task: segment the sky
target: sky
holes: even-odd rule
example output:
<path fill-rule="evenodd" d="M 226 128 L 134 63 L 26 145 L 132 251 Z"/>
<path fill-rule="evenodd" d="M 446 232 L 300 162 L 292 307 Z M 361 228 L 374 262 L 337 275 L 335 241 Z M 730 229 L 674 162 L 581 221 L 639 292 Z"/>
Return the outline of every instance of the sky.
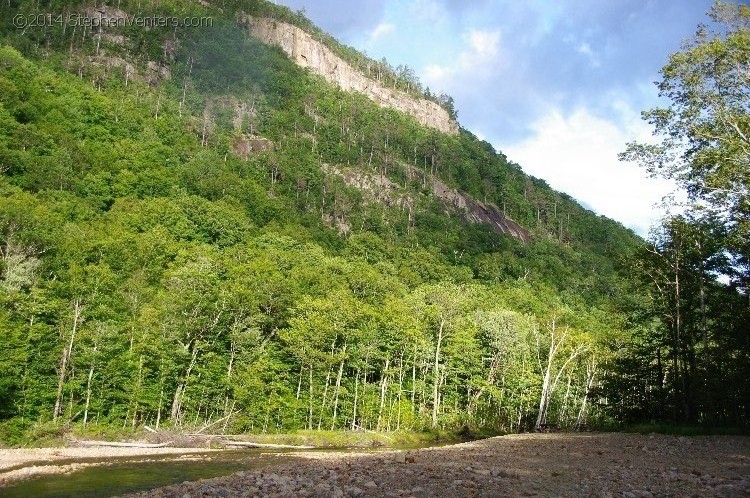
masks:
<path fill-rule="evenodd" d="M 654 82 L 660 80 L 659 70 L 701 23 L 707 23 L 711 0 L 276 0 L 295 10 L 303 9 L 311 20 L 341 41 L 376 59 L 386 58 L 393 66 L 408 64 L 433 93 L 444 92 L 454 97 L 460 125 L 487 141 L 530 174 L 547 181 L 553 188 L 568 193 L 589 209 L 617 220 L 645 237 L 649 227 L 661 217 L 661 199 L 673 191 L 675 186 L 664 180 L 650 178 L 634 164 L 619 162 L 616 155 L 631 141 L 651 141 L 651 127 L 640 119 L 641 111 L 661 105 Z"/>

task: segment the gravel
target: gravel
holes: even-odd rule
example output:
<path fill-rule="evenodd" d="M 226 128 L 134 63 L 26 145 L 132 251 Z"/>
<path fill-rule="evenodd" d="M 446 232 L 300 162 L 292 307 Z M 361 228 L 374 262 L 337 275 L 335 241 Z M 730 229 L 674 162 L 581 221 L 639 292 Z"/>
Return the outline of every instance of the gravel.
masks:
<path fill-rule="evenodd" d="M 729 497 L 750 496 L 750 438 L 714 436 L 688 437 L 602 433 L 571 434 L 570 433 L 512 435 L 444 447 L 402 452 L 358 453 L 319 453 L 289 454 L 285 464 L 254 471 L 239 472 L 231 476 L 169 486 L 129 496 L 190 498 L 199 497 L 414 497 L 581 496 L 643 498 L 666 496 L 692 496 Z"/>

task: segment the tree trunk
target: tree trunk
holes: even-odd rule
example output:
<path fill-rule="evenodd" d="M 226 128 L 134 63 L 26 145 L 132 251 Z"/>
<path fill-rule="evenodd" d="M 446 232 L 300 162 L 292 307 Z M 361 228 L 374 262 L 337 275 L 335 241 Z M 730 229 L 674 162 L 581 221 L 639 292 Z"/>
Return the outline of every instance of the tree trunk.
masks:
<path fill-rule="evenodd" d="M 553 361 L 560 347 L 567 337 L 567 328 L 555 343 L 556 324 L 554 318 L 549 328 L 550 332 L 550 347 L 546 369 L 544 375 L 538 415 L 535 427 L 536 431 L 541 430 L 542 426 L 546 425 L 550 399 L 562 374 L 565 370 L 570 362 L 578 356 L 582 352 L 584 348 L 580 347 L 574 350 L 565 362 L 559 369 L 552 380 Z"/>
<path fill-rule="evenodd" d="M 437 340 L 433 376 L 433 402 L 432 425 L 434 429 L 437 425 L 439 402 L 439 388 L 440 378 L 439 369 L 440 351 L 445 323 L 445 319 L 443 318 L 440 323 Z"/>
<path fill-rule="evenodd" d="M 540 430 L 542 426 L 546 424 L 547 412 L 549 397 L 549 392 L 552 364 L 556 352 L 555 333 L 555 320 L 553 319 L 551 327 L 550 344 L 547 361 L 547 365 L 544 373 L 537 420 L 536 419 L 535 429 Z"/>
<path fill-rule="evenodd" d="M 385 365 L 382 374 L 381 389 L 380 402 L 376 430 L 379 431 L 381 430 L 382 415 L 385 401 L 385 397 L 387 390 L 387 386 L 388 376 L 387 371 L 389 367 L 389 359 L 386 359 Z"/>
<path fill-rule="evenodd" d="M 403 357 L 403 351 L 402 349 L 399 364 L 399 380 L 397 398 L 398 408 L 397 406 L 397 410 L 396 431 L 400 430 L 402 397 L 403 389 L 404 372 Z"/>
<path fill-rule="evenodd" d="M 309 388 L 308 411 L 308 429 L 311 430 L 313 429 L 313 366 L 311 362 L 309 365 Z"/>
<path fill-rule="evenodd" d="M 86 392 L 86 399 L 84 413 L 84 417 L 83 421 L 84 429 L 87 425 L 89 406 L 90 406 L 91 392 L 91 385 L 94 372 L 95 365 L 93 359 L 88 374 Z M 93 349 L 94 356 L 96 355 L 97 347 L 96 344 Z"/>
<path fill-rule="evenodd" d="M 358 389 L 360 372 L 357 368 L 355 379 L 355 391 L 354 396 L 353 409 L 351 429 L 354 430 L 356 427 L 357 414 L 358 394 Z"/>
<path fill-rule="evenodd" d="M 53 412 L 53 421 L 56 421 L 62 413 L 62 403 L 63 391 L 67 373 L 67 366 L 71 356 L 75 337 L 83 309 L 79 299 L 76 299 L 73 304 L 73 323 L 70 338 L 67 346 L 63 351 L 60 363 L 60 370 L 58 382 L 58 386 L 55 405 Z"/>
<path fill-rule="evenodd" d="M 576 425 L 578 430 L 587 424 L 587 413 L 586 411 L 588 398 L 594 383 L 596 372 L 596 361 L 593 357 L 587 365 L 587 373 L 585 385 L 584 396 L 582 402 L 581 408 L 578 415 Z"/>
<path fill-rule="evenodd" d="M 334 430 L 336 424 L 339 395 L 340 386 L 342 378 L 343 371 L 345 360 L 343 357 L 340 364 L 335 386 L 334 395 L 334 399 L 333 414 L 332 419 L 331 430 Z M 346 345 L 345 343 L 342 352 L 344 355 L 346 352 Z"/>
<path fill-rule="evenodd" d="M 323 396 L 321 406 L 319 413 L 319 418 L 317 426 L 317 430 L 321 430 L 323 414 L 325 407 L 327 399 L 327 394 L 329 387 L 330 383 L 331 371 L 333 369 L 329 368 L 326 375 L 326 379 Z"/>
<path fill-rule="evenodd" d="M 185 391 L 193 369 L 196 363 L 199 348 L 198 348 L 193 341 L 192 346 L 192 350 L 191 361 L 186 371 L 185 377 L 183 382 L 179 382 L 174 394 L 171 412 L 171 419 L 175 422 L 180 422 L 181 409 L 182 405 L 182 395 Z"/>

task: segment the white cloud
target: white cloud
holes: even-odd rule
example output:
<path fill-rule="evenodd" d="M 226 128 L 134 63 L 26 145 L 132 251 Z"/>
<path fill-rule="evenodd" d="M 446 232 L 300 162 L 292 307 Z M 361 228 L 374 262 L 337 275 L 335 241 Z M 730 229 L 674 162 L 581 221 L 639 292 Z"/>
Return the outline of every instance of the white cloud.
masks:
<path fill-rule="evenodd" d="M 467 35 L 472 51 L 463 53 L 467 58 L 466 62 L 472 64 L 479 62 L 485 62 L 494 58 L 498 53 L 498 49 L 500 37 L 500 30 L 489 31 L 481 30 L 472 30 Z"/>
<path fill-rule="evenodd" d="M 533 136 L 516 144 L 507 144 L 499 147 L 510 159 L 519 164 L 528 173 L 546 180 L 553 188 L 567 193 L 586 204 L 599 213 L 619 221 L 642 235 L 647 235 L 649 226 L 659 219 L 660 211 L 655 207 L 663 197 L 674 190 L 673 184 L 664 180 L 652 179 L 635 164 L 621 163 L 616 155 L 624 150 L 626 142 L 634 140 L 649 141 L 650 127 L 639 120 L 631 118 L 636 114 L 628 109 L 623 109 L 624 103 L 617 103 L 619 114 L 625 119 L 622 125 L 596 116 L 583 107 L 565 116 L 558 110 L 553 110 L 535 122 L 533 126 Z"/>
<path fill-rule="evenodd" d="M 434 64 L 433 64 L 426 67 L 423 71 L 422 80 L 435 89 L 445 89 L 448 82 L 454 73 L 454 71 L 450 68 Z"/>
<path fill-rule="evenodd" d="M 432 0 L 418 0 L 412 4 L 410 9 L 411 15 L 423 22 L 433 25 L 438 25 L 444 23 L 448 18 L 448 13 L 442 5 Z"/>
<path fill-rule="evenodd" d="M 394 24 L 390 23 L 382 23 L 375 27 L 375 28 L 369 36 L 370 42 L 374 42 L 394 32 L 396 28 Z"/>
<path fill-rule="evenodd" d="M 600 66 L 599 58 L 591 48 L 591 46 L 586 42 L 582 42 L 577 48 L 577 52 L 585 56 L 589 61 L 592 66 L 596 68 Z"/>
<path fill-rule="evenodd" d="M 464 34 L 465 49 L 461 52 L 453 65 L 442 65 L 435 64 L 429 65 L 424 69 L 422 79 L 429 85 L 442 91 L 450 90 L 456 82 L 454 80 L 463 76 L 468 76 L 474 80 L 478 75 L 489 74 L 491 68 L 496 71 L 499 62 L 501 33 L 499 30 L 482 30 L 474 29 Z"/>

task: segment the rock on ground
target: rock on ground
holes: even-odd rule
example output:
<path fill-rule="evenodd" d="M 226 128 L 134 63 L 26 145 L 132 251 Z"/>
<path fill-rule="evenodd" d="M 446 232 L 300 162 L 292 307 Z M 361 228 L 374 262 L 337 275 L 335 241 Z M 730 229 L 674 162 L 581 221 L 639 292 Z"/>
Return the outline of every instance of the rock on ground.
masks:
<path fill-rule="evenodd" d="M 688 437 L 607 433 L 579 434 L 557 433 L 511 435 L 445 447 L 403 452 L 389 452 L 373 454 L 352 454 L 316 453 L 289 455 L 293 462 L 252 472 L 239 472 L 231 476 L 170 486 L 134 495 L 138 497 L 363 497 L 412 497 L 584 496 L 638 498 L 669 496 L 750 497 L 750 438 L 712 436 Z"/>

